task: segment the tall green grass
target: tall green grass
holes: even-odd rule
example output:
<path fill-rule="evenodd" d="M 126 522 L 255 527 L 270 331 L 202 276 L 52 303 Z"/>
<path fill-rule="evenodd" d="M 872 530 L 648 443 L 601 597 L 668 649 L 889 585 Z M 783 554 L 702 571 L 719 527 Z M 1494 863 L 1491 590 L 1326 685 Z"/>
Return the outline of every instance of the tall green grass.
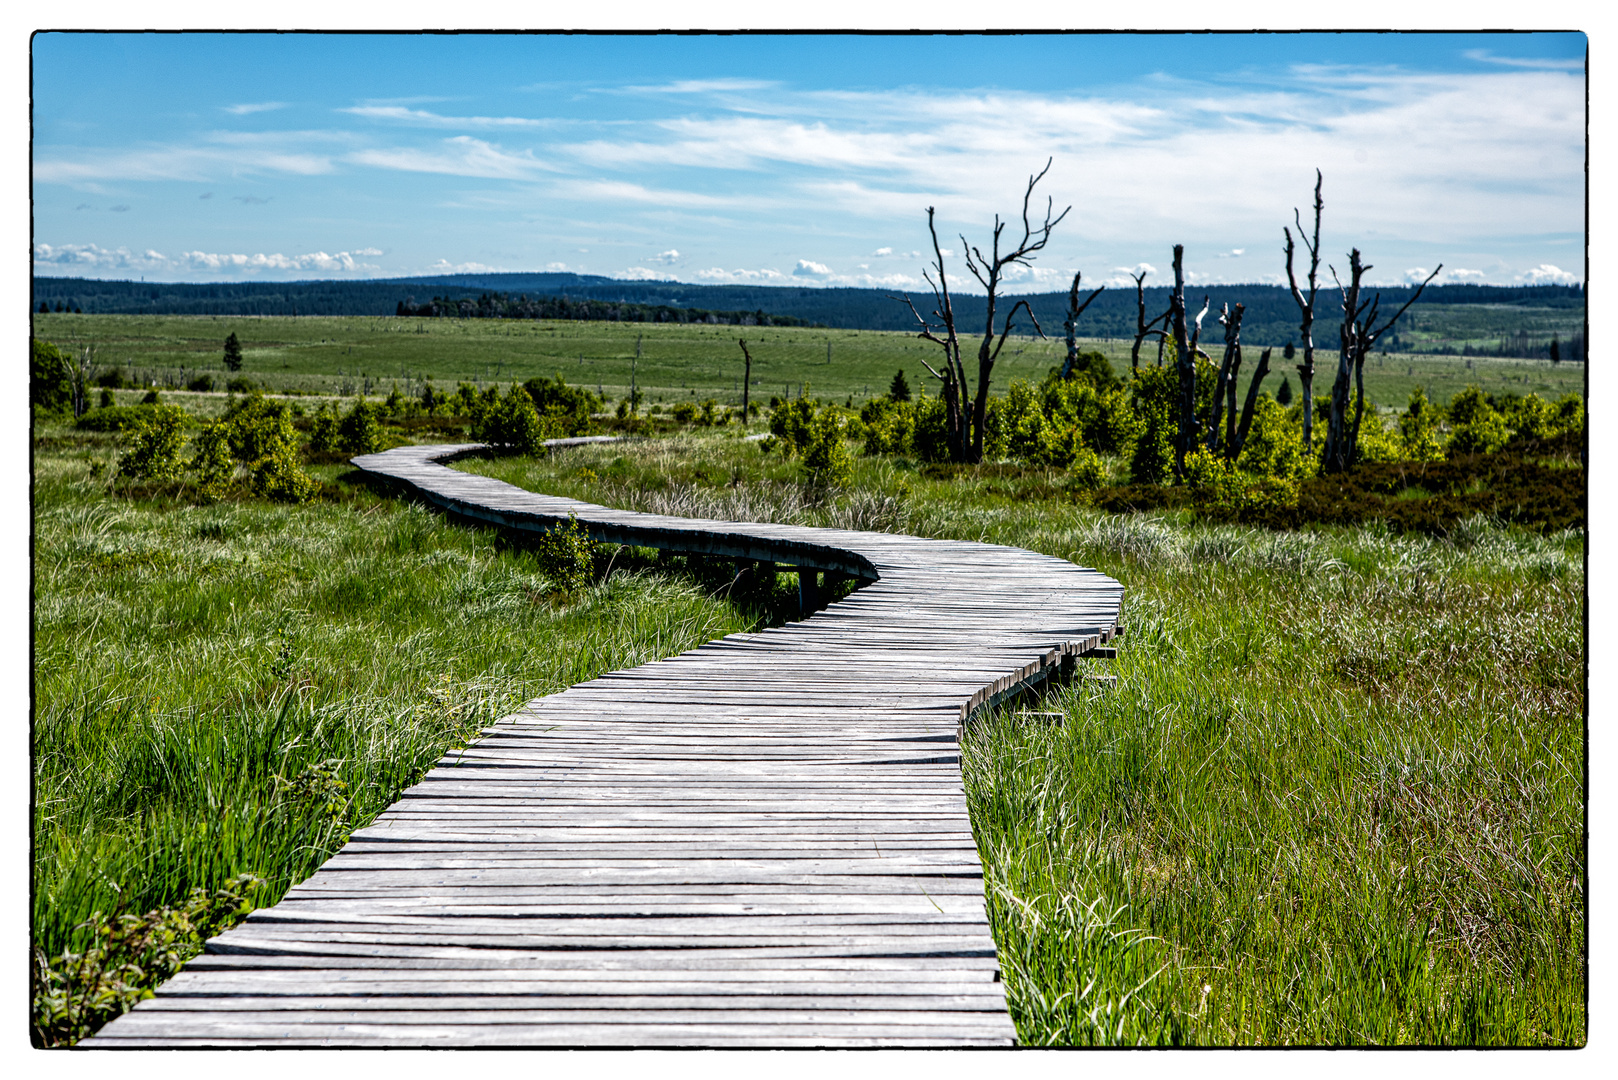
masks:
<path fill-rule="evenodd" d="M 988 467 L 933 481 L 902 459 L 860 459 L 851 489 L 819 502 L 797 483 L 797 466 L 730 436 L 582 448 L 539 460 L 464 461 L 459 467 L 540 489 L 636 509 L 889 530 L 1017 545 L 1100 568 L 1126 585 L 1125 626 L 1112 690 L 1081 680 L 1029 712 L 1009 709 L 977 719 L 963 742 L 963 767 L 1010 1004 L 1023 1043 L 1043 1045 L 1582 1045 L 1586 1038 L 1583 807 L 1584 552 L 1581 532 L 1537 536 L 1473 519 L 1442 540 L 1371 527 L 1278 533 L 1199 523 L 1188 515 L 1105 515 L 1064 500 L 1060 474 Z"/>
<path fill-rule="evenodd" d="M 156 489 L 136 498 L 108 491 L 104 465 L 112 450 L 104 436 L 46 429 L 35 453 L 33 940 L 48 958 L 93 941 L 92 914 L 138 914 L 184 901 L 193 888 L 217 889 L 244 871 L 265 879 L 256 901 L 267 905 L 315 868 L 444 754 L 523 702 L 608 670 L 635 666 L 757 624 L 757 616 L 705 593 L 690 580 L 621 558 L 607 579 L 570 595 L 558 591 L 523 542 L 449 521 L 422 506 L 374 494 L 326 467 L 328 497 L 296 507 L 251 501 L 196 505 Z"/>

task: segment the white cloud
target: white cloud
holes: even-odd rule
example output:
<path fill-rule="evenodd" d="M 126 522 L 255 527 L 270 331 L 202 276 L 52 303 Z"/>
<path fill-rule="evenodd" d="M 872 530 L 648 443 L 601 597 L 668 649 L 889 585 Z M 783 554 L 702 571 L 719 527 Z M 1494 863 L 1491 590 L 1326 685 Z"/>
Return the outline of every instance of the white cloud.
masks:
<path fill-rule="evenodd" d="M 647 261 L 657 263 L 663 265 L 672 265 L 680 260 L 681 255 L 677 249 L 670 249 L 656 255 L 648 257 Z"/>
<path fill-rule="evenodd" d="M 55 149 L 40 150 L 34 166 L 34 179 L 39 182 L 85 185 L 98 180 L 143 181 L 180 180 L 206 182 L 216 177 L 261 172 L 275 172 L 306 176 L 330 173 L 334 167 L 330 156 L 298 150 L 279 149 L 263 143 L 255 145 L 235 139 L 219 138 L 222 146 L 193 145 L 124 152 L 89 150 L 66 155 Z"/>
<path fill-rule="evenodd" d="M 810 260 L 800 259 L 792 272 L 794 276 L 817 278 L 825 278 L 831 276 L 833 272 L 828 266 Z"/>
<path fill-rule="evenodd" d="M 647 281 L 669 281 L 678 280 L 672 275 L 663 271 L 659 271 L 646 267 L 637 266 L 628 268 L 610 275 L 611 277 L 622 280 Z"/>
<path fill-rule="evenodd" d="M 379 249 L 366 248 L 329 254 L 321 251 L 298 255 L 275 253 L 239 254 L 192 251 L 170 258 L 150 248 L 137 255 L 124 247 L 106 249 L 94 244 L 74 244 L 54 245 L 39 243 L 34 248 L 35 267 L 105 271 L 243 273 L 270 271 L 316 271 L 326 273 L 351 273 L 380 270 L 378 266 L 358 261 L 362 258 L 383 254 Z"/>
<path fill-rule="evenodd" d="M 893 254 L 893 247 L 885 246 L 875 250 L 873 253 L 873 257 L 885 257 Z"/>
<path fill-rule="evenodd" d="M 255 272 L 265 270 L 290 271 L 317 271 L 329 273 L 347 273 L 380 270 L 379 266 L 359 262 L 351 251 L 331 254 L 319 251 L 307 254 L 290 256 L 278 253 L 235 254 L 192 251 L 183 253 L 178 259 L 180 266 L 186 269 L 210 272 L 231 271 Z"/>
<path fill-rule="evenodd" d="M 551 262 L 546 264 L 543 269 L 548 272 L 575 272 L 570 269 L 569 265 L 563 262 Z"/>
<path fill-rule="evenodd" d="M 716 267 L 709 269 L 697 271 L 694 275 L 699 281 L 720 284 L 750 284 L 783 282 L 788 280 L 787 276 L 776 270 L 767 268 L 755 270 L 740 269 L 736 270 L 727 270 Z"/>
<path fill-rule="evenodd" d="M 1157 273 L 1156 267 L 1146 262 L 1141 262 L 1132 267 L 1114 267 L 1110 275 L 1103 281 L 1106 285 L 1114 287 L 1135 285 L 1134 275 L 1144 272 L 1149 278 Z"/>
<path fill-rule="evenodd" d="M 1465 57 L 1476 61 L 1511 67 L 1540 70 L 1582 71 L 1585 65 L 1585 60 L 1573 58 L 1560 59 L 1542 58 L 1516 58 L 1496 56 L 1484 49 L 1471 49 L 1462 53 Z"/>
<path fill-rule="evenodd" d="M 485 117 L 481 116 L 461 117 L 447 116 L 423 110 L 411 109 L 396 105 L 365 105 L 345 108 L 336 111 L 371 119 L 397 121 L 416 126 L 442 128 L 538 128 L 550 126 L 547 121 L 520 117 Z"/>
<path fill-rule="evenodd" d="M 443 275 L 500 272 L 499 268 L 476 262 L 471 261 L 459 263 L 450 263 L 447 259 L 440 258 L 428 267 L 426 272 Z"/>
<path fill-rule="evenodd" d="M 1533 285 L 1559 284 L 1564 285 L 1578 284 L 1579 279 L 1576 275 L 1549 264 L 1542 264 L 1517 275 L 1517 280 Z"/>
<path fill-rule="evenodd" d="M 1427 279 L 1429 272 L 1426 268 L 1417 267 L 1404 270 L 1404 281 L 1411 283 L 1419 283 Z"/>
<path fill-rule="evenodd" d="M 223 107 L 225 111 L 238 116 L 277 110 L 285 108 L 287 103 L 281 102 L 266 102 L 262 103 L 249 103 L 237 104 Z"/>
<path fill-rule="evenodd" d="M 494 144 L 468 136 L 456 136 L 443 140 L 442 149 L 435 151 L 408 147 L 361 150 L 348 155 L 346 161 L 382 169 L 496 179 L 528 179 L 539 173 L 554 171 L 553 167 L 535 157 L 532 151 L 509 152 Z"/>
<path fill-rule="evenodd" d="M 693 94 L 756 91 L 772 88 L 780 84 L 769 81 L 738 78 L 718 78 L 714 79 L 678 80 L 667 84 L 626 86 L 617 92 L 651 94 Z"/>
<path fill-rule="evenodd" d="M 1480 282 L 1487 276 L 1484 271 L 1473 269 L 1455 268 L 1446 270 L 1441 277 L 1452 281 L 1461 282 L 1476 281 Z"/>

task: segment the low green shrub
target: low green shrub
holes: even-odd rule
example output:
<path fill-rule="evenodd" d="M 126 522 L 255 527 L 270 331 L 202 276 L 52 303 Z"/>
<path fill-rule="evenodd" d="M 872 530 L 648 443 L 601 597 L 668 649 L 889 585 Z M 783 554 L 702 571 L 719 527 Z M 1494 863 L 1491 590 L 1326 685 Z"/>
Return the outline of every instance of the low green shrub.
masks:
<path fill-rule="evenodd" d="M 852 461 L 844 441 L 844 422 L 833 408 L 822 409 L 812 422 L 809 431 L 809 444 L 804 448 L 803 461 L 806 480 L 812 489 L 845 488 L 852 480 Z"/>
<path fill-rule="evenodd" d="M 573 593 L 587 587 L 594 579 L 594 567 L 597 545 L 577 519 L 576 515 L 570 514 L 567 524 L 556 526 L 540 536 L 536 546 L 536 559 L 541 569 L 562 592 Z"/>
<path fill-rule="evenodd" d="M 186 415 L 183 409 L 170 405 L 141 405 L 125 406 L 113 405 L 91 410 L 78 419 L 75 426 L 81 430 L 109 433 L 120 433 L 133 431 L 149 424 L 155 413 L 168 412 L 178 416 L 183 424 Z"/>
<path fill-rule="evenodd" d="M 146 407 L 147 421 L 133 428 L 127 449 L 120 457 L 117 470 L 119 476 L 136 479 L 165 480 L 174 478 L 180 472 L 180 453 L 184 445 L 184 414 L 180 410 L 157 407 Z"/>
<path fill-rule="evenodd" d="M 377 409 L 362 397 L 357 397 L 349 411 L 341 419 L 337 427 L 337 448 L 347 453 L 359 455 L 377 452 L 381 447 L 381 432 Z"/>
<path fill-rule="evenodd" d="M 248 873 L 240 875 L 212 893 L 196 888 L 184 904 L 159 908 L 142 915 L 124 915 L 108 919 L 98 913 L 83 925 L 94 930 L 94 943 L 80 953 L 67 952 L 50 959 L 36 947 L 32 967 L 32 1008 L 31 1039 L 36 1048 L 70 1046 L 153 993 L 153 988 L 167 979 L 202 948 L 203 941 L 231 925 L 253 907 L 252 895 L 261 881 Z"/>
<path fill-rule="evenodd" d="M 186 389 L 195 392 L 212 392 L 215 387 L 214 380 L 211 374 L 204 373 L 188 381 Z"/>

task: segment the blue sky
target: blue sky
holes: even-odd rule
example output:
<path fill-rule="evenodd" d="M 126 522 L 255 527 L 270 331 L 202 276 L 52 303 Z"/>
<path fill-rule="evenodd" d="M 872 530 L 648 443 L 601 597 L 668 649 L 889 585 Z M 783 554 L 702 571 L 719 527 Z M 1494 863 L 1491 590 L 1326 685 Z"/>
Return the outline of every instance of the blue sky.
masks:
<path fill-rule="evenodd" d="M 33 39 L 34 268 L 37 273 L 189 281 L 393 276 L 460 271 L 560 269 L 632 278 L 918 288 L 927 246 L 925 207 L 936 205 L 946 248 L 986 243 L 995 213 L 1015 215 L 1027 176 L 1055 158 L 1040 191 L 1074 208 L 1017 289 L 1063 288 L 1075 268 L 1096 284 L 1148 265 L 1163 284 L 1173 243 L 1185 243 L 1192 281 L 1280 281 L 1282 228 L 1309 200 L 1316 166 L 1325 172 L 1324 258 L 1344 270 L 1349 246 L 1360 246 L 1382 284 L 1445 264 L 1443 280 L 1512 283 L 1583 280 L 1586 40 L 1582 34 L 931 36 L 495 36 L 42 34 Z"/>

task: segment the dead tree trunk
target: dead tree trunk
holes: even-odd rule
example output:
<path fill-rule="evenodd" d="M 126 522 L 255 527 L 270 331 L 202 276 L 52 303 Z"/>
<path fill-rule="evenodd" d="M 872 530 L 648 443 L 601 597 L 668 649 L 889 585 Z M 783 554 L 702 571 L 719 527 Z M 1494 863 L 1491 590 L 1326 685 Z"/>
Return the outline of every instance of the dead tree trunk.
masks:
<path fill-rule="evenodd" d="M 1079 318 L 1092 301 L 1104 290 L 1105 284 L 1095 290 L 1080 305 L 1078 297 L 1083 272 L 1075 272 L 1070 291 L 1067 317 L 1064 324 L 1066 344 L 1066 358 L 1060 376 L 1064 381 L 1071 378 L 1078 357 L 1077 328 Z"/>
<path fill-rule="evenodd" d="M 1148 271 L 1141 271 L 1140 273 L 1131 275 L 1135 282 L 1137 294 L 1137 326 L 1131 353 L 1131 373 L 1138 371 L 1139 351 L 1144 340 L 1151 335 L 1158 339 L 1158 366 L 1162 363 L 1162 344 L 1166 335 L 1164 330 L 1157 327 L 1158 323 L 1167 321 L 1169 315 L 1168 311 L 1148 322 L 1145 317 L 1144 288 L 1143 283 Z"/>
<path fill-rule="evenodd" d="M 936 259 L 924 273 L 935 294 L 934 322 L 923 318 L 908 297 L 892 297 L 907 304 L 920 325 L 918 336 L 940 346 L 945 356 L 938 370 L 922 361 L 930 373 L 942 383 L 942 395 L 946 410 L 947 441 L 953 462 L 978 463 L 982 458 L 992 368 L 1012 330 L 1018 309 L 1026 310 L 1037 334 L 1044 336 L 1026 300 L 1018 300 L 1005 317 L 998 337 L 994 334 L 998 294 L 1006 268 L 1014 264 L 1029 265 L 1034 254 L 1046 246 L 1051 232 L 1072 207 L 1052 218 L 1053 204 L 1049 202 L 1042 224 L 1035 228 L 1029 218 L 1029 205 L 1034 188 L 1050 167 L 1049 160 L 1044 170 L 1029 179 L 1022 207 L 1023 238 L 1009 251 L 1001 254 L 1002 234 L 1006 224 L 996 215 L 990 257 L 961 239 L 967 268 L 987 290 L 984 336 L 978 347 L 978 381 L 975 395 L 968 407 L 966 379 L 957 329 L 948 290 L 941 247 L 936 232 L 934 207 L 927 208 L 929 229 Z"/>
<path fill-rule="evenodd" d="M 1295 220 L 1299 233 L 1310 253 L 1310 265 L 1307 278 L 1308 286 L 1307 299 L 1298 286 L 1293 266 L 1295 246 L 1290 229 L 1284 227 L 1287 277 L 1292 295 L 1300 311 L 1300 328 L 1303 350 L 1303 362 L 1297 365 L 1303 397 L 1303 436 L 1306 449 L 1312 449 L 1314 353 L 1312 335 L 1318 280 L 1320 225 L 1323 208 L 1322 189 L 1323 177 L 1317 168 L 1317 183 L 1315 187 L 1313 241 L 1302 230 L 1300 215 L 1295 207 Z"/>
<path fill-rule="evenodd" d="M 1339 331 L 1340 345 L 1339 366 L 1332 390 L 1327 439 L 1323 459 L 1323 470 L 1329 473 L 1339 473 L 1355 466 L 1358 458 L 1358 441 L 1364 409 L 1363 368 L 1366 358 L 1378 339 L 1392 327 L 1442 269 L 1442 263 L 1425 279 L 1406 303 L 1384 323 L 1377 325 L 1380 295 L 1376 293 L 1369 301 L 1361 302 L 1362 277 L 1372 266 L 1363 262 L 1357 247 L 1350 252 L 1350 283 L 1346 288 L 1337 280 L 1343 295 L 1343 322 Z M 1355 400 L 1352 421 L 1348 416 L 1349 381 L 1352 376 L 1355 386 Z"/>
<path fill-rule="evenodd" d="M 1208 310 L 1208 301 L 1205 296 L 1202 310 L 1195 318 L 1194 328 L 1189 327 L 1184 295 L 1183 244 L 1173 247 L 1174 287 L 1171 297 L 1168 319 L 1177 352 L 1176 361 L 1179 378 L 1179 420 L 1175 468 L 1177 481 L 1184 478 L 1184 458 L 1196 443 L 1196 361 L 1201 323 Z"/>
<path fill-rule="evenodd" d="M 1211 450 L 1218 451 L 1222 444 L 1221 423 L 1228 415 L 1232 429 L 1223 435 L 1223 445 L 1233 442 L 1235 412 L 1234 395 L 1235 379 L 1240 363 L 1240 326 L 1245 306 L 1238 303 L 1233 312 L 1224 304 L 1219 320 L 1225 328 L 1225 348 L 1217 378 L 1215 393 L 1211 405 L 1206 446 Z M 1227 393 L 1229 397 L 1228 412 L 1226 403 Z"/>
<path fill-rule="evenodd" d="M 1262 352 L 1253 375 L 1243 407 L 1241 419 L 1234 438 L 1227 451 L 1229 459 L 1234 461 L 1239 457 L 1247 439 L 1262 381 L 1269 373 L 1269 362 L 1271 350 L 1267 348 Z"/>
<path fill-rule="evenodd" d="M 744 355 L 744 373 L 742 399 L 742 420 L 744 428 L 749 418 L 749 403 L 750 381 L 751 358 L 744 339 L 739 339 L 739 344 Z"/>

